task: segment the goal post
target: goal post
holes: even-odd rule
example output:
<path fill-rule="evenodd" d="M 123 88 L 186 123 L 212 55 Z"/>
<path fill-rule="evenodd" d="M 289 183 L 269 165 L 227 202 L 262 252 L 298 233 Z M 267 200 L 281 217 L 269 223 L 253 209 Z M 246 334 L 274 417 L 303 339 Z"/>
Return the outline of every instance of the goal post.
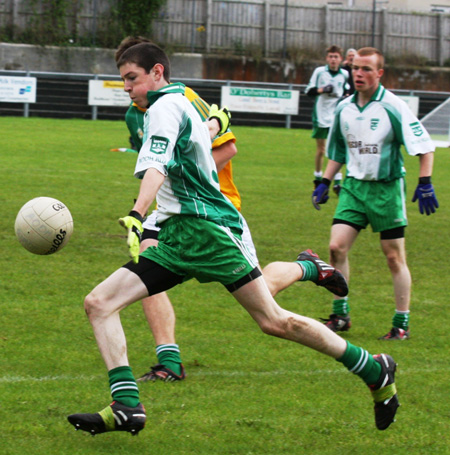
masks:
<path fill-rule="evenodd" d="M 450 97 L 422 118 L 421 122 L 428 132 L 435 143 L 436 147 L 450 147 Z"/>

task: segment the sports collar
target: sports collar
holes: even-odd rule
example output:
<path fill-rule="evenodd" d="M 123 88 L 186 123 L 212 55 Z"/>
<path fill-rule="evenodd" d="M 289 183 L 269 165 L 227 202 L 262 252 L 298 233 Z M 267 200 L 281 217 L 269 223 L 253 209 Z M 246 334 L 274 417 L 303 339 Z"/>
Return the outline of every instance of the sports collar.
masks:
<path fill-rule="evenodd" d="M 336 70 L 332 70 L 330 69 L 328 64 L 325 65 L 326 71 L 327 71 L 332 75 L 334 76 L 342 72 L 340 65 L 339 68 Z"/>
<path fill-rule="evenodd" d="M 381 85 L 380 83 L 377 89 L 374 93 L 369 101 L 366 105 L 367 105 L 373 101 L 381 101 L 385 94 L 386 89 Z M 358 98 L 358 93 L 359 92 L 355 91 L 352 102 L 356 104 L 357 104 Z"/>
<path fill-rule="evenodd" d="M 162 96 L 168 94 L 180 93 L 184 95 L 185 91 L 185 86 L 183 83 L 177 82 L 175 83 L 169 84 L 156 91 L 149 91 L 147 94 L 147 98 L 149 102 L 150 106 L 152 104 L 158 99 Z"/>

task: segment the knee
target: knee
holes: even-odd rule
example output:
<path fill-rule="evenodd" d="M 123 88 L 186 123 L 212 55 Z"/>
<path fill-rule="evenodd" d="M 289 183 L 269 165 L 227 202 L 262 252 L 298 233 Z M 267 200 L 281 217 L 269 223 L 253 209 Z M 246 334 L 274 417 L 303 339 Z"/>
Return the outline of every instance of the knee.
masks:
<path fill-rule="evenodd" d="M 263 333 L 268 335 L 273 336 L 280 338 L 284 338 L 286 331 L 286 324 L 280 319 L 268 319 L 259 322 L 259 326 Z"/>
<path fill-rule="evenodd" d="M 268 322 L 259 325 L 263 333 L 272 336 L 283 338 L 279 327 L 275 324 Z"/>
<path fill-rule="evenodd" d="M 101 303 L 101 301 L 97 295 L 93 292 L 92 292 L 86 296 L 84 302 L 84 308 L 87 315 L 90 318 L 94 316 L 101 316 L 103 312 L 103 306 Z"/>
<path fill-rule="evenodd" d="M 335 241 L 331 240 L 329 245 L 330 259 L 332 263 L 336 262 L 340 260 L 346 256 L 347 252 L 346 248 L 340 243 Z"/>
<path fill-rule="evenodd" d="M 406 264 L 406 263 L 402 258 L 401 256 L 397 254 L 398 253 L 394 251 L 386 254 L 386 259 L 388 266 L 392 273 L 395 273 L 401 270 Z"/>

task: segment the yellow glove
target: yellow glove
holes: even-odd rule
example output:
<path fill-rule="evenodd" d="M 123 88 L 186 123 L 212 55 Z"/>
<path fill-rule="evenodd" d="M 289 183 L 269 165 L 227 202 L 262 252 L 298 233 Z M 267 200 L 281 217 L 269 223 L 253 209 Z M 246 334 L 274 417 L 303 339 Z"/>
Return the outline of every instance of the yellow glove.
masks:
<path fill-rule="evenodd" d="M 227 108 L 228 107 L 224 107 L 219 109 L 217 104 L 212 104 L 210 109 L 209 116 L 209 120 L 214 118 L 218 120 L 220 126 L 220 130 L 218 135 L 222 135 L 227 131 L 230 125 L 231 114 Z"/>
<path fill-rule="evenodd" d="M 139 253 L 140 245 L 143 229 L 142 225 L 143 219 L 139 213 L 135 211 L 131 211 L 128 216 L 118 219 L 120 225 L 127 229 L 128 233 L 127 240 L 127 244 L 129 248 L 129 254 L 132 259 L 134 263 L 138 263 L 139 257 Z"/>

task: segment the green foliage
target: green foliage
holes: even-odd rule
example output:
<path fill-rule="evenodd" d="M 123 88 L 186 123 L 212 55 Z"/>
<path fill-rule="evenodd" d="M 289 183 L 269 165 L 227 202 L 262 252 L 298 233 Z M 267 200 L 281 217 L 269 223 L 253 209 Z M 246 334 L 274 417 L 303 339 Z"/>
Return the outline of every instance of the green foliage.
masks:
<path fill-rule="evenodd" d="M 74 45 L 83 46 L 95 46 L 109 48 L 115 48 L 125 36 L 130 35 L 150 36 L 153 18 L 167 0 L 154 0 L 150 2 L 146 0 L 110 0 L 110 9 L 102 13 L 97 12 L 91 29 L 83 34 L 78 34 L 76 25 L 83 5 L 83 0 L 72 1 L 68 0 L 30 0 L 26 6 L 28 15 L 26 25 L 22 30 L 16 29 L 8 25 L 0 28 L 0 40 L 30 44 L 68 46 Z"/>
<path fill-rule="evenodd" d="M 150 2 L 146 0 L 111 0 L 110 5 L 110 10 L 99 17 L 97 33 L 95 39 L 96 43 L 105 47 L 111 48 L 115 48 L 125 36 L 151 36 L 152 22 L 154 16 L 166 2 L 166 0 L 154 0 Z"/>
<path fill-rule="evenodd" d="M 118 3 L 116 13 L 120 21 L 124 34 L 124 35 L 139 36 L 148 36 L 151 32 L 151 23 L 154 16 L 165 3 L 167 0 L 153 0 L 150 2 L 147 0 L 118 0 Z"/>
<path fill-rule="evenodd" d="M 446 235 L 450 221 L 449 150 L 438 149 L 433 179 L 440 205 L 437 213 L 426 218 L 410 200 L 417 181 L 418 157 L 406 157 L 409 223 L 406 240 L 413 285 L 411 339 L 403 342 L 382 342 L 376 338 L 389 330 L 394 308 L 391 278 L 379 246 L 379 238 L 369 230 L 362 231 L 351 252 L 352 279 L 350 283 L 353 327 L 344 338 L 373 352 L 390 352 L 399 364 L 397 382 L 401 404 L 396 423 L 383 433 L 375 429 L 370 395 L 363 383 L 331 359 L 296 344 L 264 335 L 222 286 L 189 281 L 169 291 L 177 314 L 177 338 L 188 375 L 183 383 L 141 384 L 141 399 L 148 411 L 148 425 L 136 438 L 121 433 L 92 436 L 72 429 L 65 417 L 73 412 L 96 412 L 110 400 L 107 376 L 83 309 L 83 298 L 94 286 L 129 259 L 125 235 L 116 220 L 129 212 L 140 183 L 132 177 L 136 155 L 110 152 L 110 148 L 126 146 L 128 136 L 123 122 L 0 117 L 0 130 L 14 133 L 14 140 L 4 141 L 0 162 L 3 177 L 0 181 L 0 299 L 3 305 L 0 314 L 0 419 L 2 426 L 0 453 L 7 455 L 31 454 L 42 455 L 102 455 L 170 453 L 178 455 L 292 455 L 377 455 L 386 452 L 402 455 L 447 455 L 450 442 L 448 391 L 450 372 L 448 361 L 448 255 L 450 241 Z M 293 260 L 301 250 L 311 247 L 326 259 L 331 219 L 337 200 L 334 194 L 320 212 L 312 209 L 311 198 L 315 145 L 309 131 L 270 128 L 234 127 L 239 152 L 233 161 L 235 180 L 243 198 L 242 211 L 249 224 L 262 266 L 273 260 Z M 14 217 L 24 203 L 35 196 L 53 196 L 67 204 L 74 218 L 74 233 L 67 247 L 52 256 L 34 256 L 23 249 L 14 236 Z M 140 375 L 156 362 L 153 343 L 139 303 L 120 312 L 128 341 L 129 359 L 135 374 Z M 327 316 L 331 309 L 331 294 L 311 283 L 298 283 L 276 296 L 284 308 L 316 318 Z"/>
<path fill-rule="evenodd" d="M 20 42 L 25 42 L 31 44 L 35 44 L 46 45 L 50 44 L 55 45 L 66 45 L 68 41 L 69 35 L 67 27 L 66 16 L 71 2 L 68 0 L 41 0 L 40 2 L 33 0 L 29 2 L 32 12 L 28 19 L 27 25 L 23 31 L 21 31 L 17 39 Z"/>

